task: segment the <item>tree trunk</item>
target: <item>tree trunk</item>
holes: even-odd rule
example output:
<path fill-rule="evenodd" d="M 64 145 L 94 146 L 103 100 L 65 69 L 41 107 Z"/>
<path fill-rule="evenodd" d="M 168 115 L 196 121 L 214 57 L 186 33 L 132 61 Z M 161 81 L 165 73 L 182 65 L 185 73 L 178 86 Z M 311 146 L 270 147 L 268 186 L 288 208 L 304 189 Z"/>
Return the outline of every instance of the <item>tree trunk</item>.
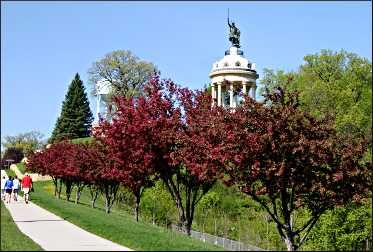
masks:
<path fill-rule="evenodd" d="M 140 196 L 136 196 L 135 209 L 135 214 L 136 220 L 138 223 L 139 213 L 139 207 L 141 198 Z"/>
<path fill-rule="evenodd" d="M 293 251 L 297 250 L 296 246 L 295 245 L 291 240 L 292 239 L 286 238 L 285 239 L 286 249 L 287 247 L 288 251 Z"/>
<path fill-rule="evenodd" d="M 366 251 L 369 251 L 369 239 L 366 239 Z"/>
<path fill-rule="evenodd" d="M 190 232 L 192 219 L 191 218 L 191 188 L 188 188 L 187 186 L 186 190 L 185 201 L 185 205 L 186 219 L 184 223 L 184 229 L 187 235 L 190 236 Z"/>
<path fill-rule="evenodd" d="M 112 182 L 105 185 L 104 186 L 103 191 L 104 189 L 105 203 L 106 213 L 110 213 L 111 209 L 112 206 L 115 201 L 116 197 L 119 187 L 119 183 L 115 182 Z"/>
<path fill-rule="evenodd" d="M 189 237 L 191 234 L 191 229 L 192 221 L 187 221 L 185 227 L 186 233 Z"/>
<path fill-rule="evenodd" d="M 184 210 L 182 204 L 181 197 L 178 184 L 178 179 L 176 182 L 176 186 L 173 180 L 173 176 L 169 174 L 167 174 L 161 177 L 163 181 L 172 198 L 176 204 L 176 206 L 178 213 L 179 218 L 176 226 L 177 230 L 182 232 L 183 230 L 183 224 L 185 221 L 185 217 Z M 166 170 L 167 170 L 168 166 L 164 164 L 163 164 Z"/>
<path fill-rule="evenodd" d="M 95 208 L 95 204 L 98 196 L 98 194 L 96 191 L 95 195 L 91 200 L 91 207 L 94 208 Z"/>
<path fill-rule="evenodd" d="M 79 204 L 78 203 L 80 199 L 81 191 L 82 188 L 81 187 L 81 182 L 78 182 L 77 185 L 77 189 L 76 193 L 75 204 Z"/>
<path fill-rule="evenodd" d="M 97 187 L 93 185 L 90 185 L 89 187 L 91 199 L 91 207 L 94 208 L 95 208 L 95 205 L 98 195 L 99 192 Z"/>
<path fill-rule="evenodd" d="M 295 237 L 289 236 L 285 238 L 284 239 L 285 243 L 288 251 L 296 251 L 298 247 L 294 244 L 294 240 L 293 238 Z"/>
<path fill-rule="evenodd" d="M 107 214 L 109 214 L 111 209 L 110 204 L 110 199 L 106 198 L 105 203 L 105 209 Z"/>
<path fill-rule="evenodd" d="M 179 174 L 174 175 L 167 173 L 160 179 L 162 179 L 167 188 L 170 193 L 172 198 L 176 204 L 178 211 L 179 219 L 177 225 L 177 229 L 189 235 L 191 234 L 191 227 L 193 220 L 195 206 L 202 197 L 205 194 L 209 191 L 215 182 L 215 180 L 209 184 L 204 184 L 200 195 L 198 196 L 199 189 L 202 189 L 202 185 L 198 183 L 196 178 L 192 176 L 185 183 Z M 182 194 L 180 190 L 180 185 L 185 186 L 186 193 L 185 194 L 186 197 L 185 202 L 185 207 L 184 209 L 182 198 Z M 167 169 L 169 165 L 165 164 L 163 166 Z"/>
<path fill-rule="evenodd" d="M 217 220 L 214 216 L 214 235 L 217 236 Z"/>
<path fill-rule="evenodd" d="M 182 206 L 181 199 L 178 194 L 176 197 L 176 206 L 178 211 L 179 219 L 178 224 L 177 222 L 177 227 L 178 231 L 184 232 L 184 224 L 186 220 L 184 210 Z"/>
<path fill-rule="evenodd" d="M 72 188 L 72 182 L 68 180 L 65 182 L 66 190 L 66 200 L 69 201 L 70 201 L 71 194 Z"/>
<path fill-rule="evenodd" d="M 109 186 L 106 185 L 104 189 L 105 201 L 105 209 L 107 214 L 109 214 L 111 209 L 110 204 L 111 199 L 109 191 Z"/>
<path fill-rule="evenodd" d="M 52 178 L 54 186 L 54 196 L 57 197 L 58 187 L 58 179 L 54 178 Z"/>
<path fill-rule="evenodd" d="M 59 187 L 57 197 L 59 200 L 61 197 L 62 185 L 63 181 L 60 179 Z"/>
<path fill-rule="evenodd" d="M 152 224 L 155 225 L 156 224 L 155 221 L 155 210 L 153 207 L 152 216 Z"/>

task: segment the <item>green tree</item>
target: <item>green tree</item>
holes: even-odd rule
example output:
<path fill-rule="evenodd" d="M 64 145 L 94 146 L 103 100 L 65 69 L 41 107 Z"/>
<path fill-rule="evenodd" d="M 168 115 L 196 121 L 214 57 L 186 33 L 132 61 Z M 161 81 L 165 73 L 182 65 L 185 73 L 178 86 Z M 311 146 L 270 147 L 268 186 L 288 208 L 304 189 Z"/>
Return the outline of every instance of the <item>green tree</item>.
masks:
<path fill-rule="evenodd" d="M 56 124 L 51 137 L 49 141 L 52 142 L 58 141 L 65 138 L 69 139 L 78 138 L 88 137 L 90 134 L 90 130 L 93 119 L 93 115 L 90 109 L 88 100 L 83 83 L 78 73 L 77 72 L 74 79 L 71 83 L 69 87 L 64 101 L 62 105 L 62 109 L 61 114 L 57 120 Z"/>
<path fill-rule="evenodd" d="M 130 51 L 128 50 L 116 50 L 107 54 L 101 59 L 93 63 L 91 67 L 88 71 L 89 81 L 93 86 L 93 90 L 92 94 L 95 96 L 97 92 L 96 87 L 96 83 L 99 81 L 105 81 L 109 83 L 111 88 L 111 92 L 109 95 L 109 100 L 113 95 L 134 96 L 141 94 L 145 83 L 150 79 L 151 75 L 158 71 L 157 67 L 153 63 L 141 60 Z"/>
<path fill-rule="evenodd" d="M 371 198 L 369 204 L 349 204 L 348 206 L 341 208 L 337 208 L 328 211 L 324 214 L 311 232 L 309 241 L 305 245 L 305 249 L 310 250 L 352 250 L 365 248 L 366 250 L 370 249 L 366 247 L 367 240 L 372 239 L 372 225 Z"/>
<path fill-rule="evenodd" d="M 372 65 L 370 61 L 355 54 L 344 51 L 334 52 L 330 50 L 323 50 L 319 53 L 308 55 L 304 57 L 305 63 L 301 65 L 299 69 L 293 72 L 275 71 L 269 69 L 265 69 L 261 83 L 270 90 L 278 86 L 283 87 L 287 85 L 289 90 L 296 90 L 300 92 L 299 98 L 301 103 L 301 108 L 306 111 L 319 118 L 323 117 L 327 114 L 334 116 L 335 126 L 338 131 L 343 134 L 351 134 L 357 137 L 370 137 L 372 124 L 372 110 L 371 106 L 372 102 Z"/>
<path fill-rule="evenodd" d="M 327 50 L 323 50 L 319 53 L 304 56 L 304 62 L 297 71 L 288 72 L 282 71 L 276 72 L 270 69 L 265 69 L 261 82 L 269 92 L 276 87 L 287 87 L 288 89 L 299 91 L 299 99 L 302 110 L 306 111 L 319 118 L 323 117 L 327 114 L 334 116 L 334 125 L 337 131 L 345 135 L 352 134 L 356 140 L 366 136 L 371 142 L 372 102 L 372 66 L 370 61 L 355 54 L 344 51 L 334 52 Z M 348 249 L 359 244 L 353 242 L 362 243 L 365 238 L 371 236 L 371 215 L 367 213 L 372 208 L 365 205 L 353 207 L 349 206 L 331 210 L 321 217 L 310 236 L 310 240 L 307 244 L 306 249 L 335 249 L 339 250 Z M 365 154 L 365 161 L 371 160 L 371 147 Z M 267 92 L 264 88 L 262 92 Z"/>
<path fill-rule="evenodd" d="M 5 136 L 3 141 L 2 144 L 4 148 L 8 148 L 13 147 L 19 149 L 21 149 L 24 155 L 26 156 L 31 152 L 36 150 L 37 149 L 41 149 L 44 143 L 43 138 L 43 134 L 37 131 L 31 131 L 29 132 L 23 133 L 13 136 Z"/>

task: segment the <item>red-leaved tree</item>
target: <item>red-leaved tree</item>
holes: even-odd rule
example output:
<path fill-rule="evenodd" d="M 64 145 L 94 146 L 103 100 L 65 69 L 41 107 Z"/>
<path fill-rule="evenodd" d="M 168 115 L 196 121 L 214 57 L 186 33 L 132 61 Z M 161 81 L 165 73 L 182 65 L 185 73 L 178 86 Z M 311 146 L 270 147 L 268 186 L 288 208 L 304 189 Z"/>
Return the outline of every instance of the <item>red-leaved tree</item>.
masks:
<path fill-rule="evenodd" d="M 76 144 L 66 141 L 55 143 L 41 152 L 31 154 L 26 165 L 28 170 L 44 175 L 51 175 L 55 186 L 55 195 L 60 199 L 62 184 L 65 184 L 66 190 L 66 197 L 69 201 L 71 194 L 72 188 L 75 184 L 77 188 L 75 203 L 79 202 L 81 192 L 84 186 L 88 186 L 90 190 L 92 207 L 94 207 L 99 192 L 102 193 L 105 199 L 105 209 L 107 213 L 110 213 L 112 207 L 115 202 L 118 190 L 122 177 L 122 173 L 118 170 L 114 161 L 109 154 L 107 146 L 95 140 L 91 143 L 82 143 Z"/>
<path fill-rule="evenodd" d="M 104 197 L 105 201 L 105 209 L 106 213 L 110 213 L 111 209 L 115 202 L 123 174 L 113 159 L 110 150 L 110 148 L 98 140 L 94 140 L 89 146 L 89 153 L 92 163 L 90 171 L 86 175 L 86 179 L 91 182 L 90 187 L 91 197 L 92 203 L 92 207 L 94 207 L 94 203 L 97 197 L 97 191 L 101 192 Z"/>
<path fill-rule="evenodd" d="M 73 148 L 70 143 L 66 142 L 61 142 L 52 145 L 48 148 L 40 152 L 36 152 L 31 154 L 28 158 L 28 162 L 26 164 L 26 171 L 31 171 L 43 175 L 47 175 L 51 176 L 55 187 L 54 195 L 58 198 L 60 198 L 61 191 L 63 182 L 66 186 L 66 192 L 68 199 L 70 196 L 71 188 L 71 184 L 70 179 L 67 175 L 65 170 L 67 162 L 68 157 L 65 153 L 71 148 Z"/>
<path fill-rule="evenodd" d="M 173 83 L 166 83 L 168 89 L 175 89 L 178 107 L 183 111 L 176 131 L 167 131 L 165 135 L 176 140 L 165 153 L 160 152 L 159 158 L 156 160 L 159 162 L 158 169 L 158 173 L 168 188 L 175 201 L 179 211 L 179 227 L 189 235 L 193 221 L 195 208 L 200 200 L 212 187 L 218 178 L 219 162 L 218 163 L 220 149 L 218 144 L 222 142 L 222 135 L 220 131 L 223 130 L 220 109 L 215 107 L 211 108 L 211 96 L 207 92 L 199 91 L 193 91 L 187 88 L 181 88 L 173 85 Z"/>
<path fill-rule="evenodd" d="M 312 228 L 323 213 L 328 209 L 343 205 L 352 200 L 359 201 L 368 196 L 368 189 L 371 184 L 370 177 L 370 165 L 361 161 L 366 149 L 365 141 L 348 141 L 340 138 L 333 129 L 330 122 L 326 119 L 319 121 L 308 114 L 298 109 L 298 96 L 296 92 L 290 93 L 279 88 L 266 96 L 264 104 L 257 103 L 248 97 L 242 107 L 236 108 L 234 112 L 222 112 L 225 121 L 224 140 L 221 146 L 221 160 L 226 176 L 224 180 L 227 185 L 237 185 L 242 192 L 250 196 L 264 207 L 277 225 L 277 229 L 288 250 L 296 250 L 303 244 Z M 300 208 L 307 209 L 310 214 L 309 220 L 301 224 L 294 219 L 294 212 Z"/>
<path fill-rule="evenodd" d="M 85 165 L 88 166 L 84 175 L 84 180 L 86 183 L 90 193 L 91 201 L 91 207 L 95 209 L 95 205 L 97 198 L 101 192 L 105 192 L 105 187 L 111 187 L 105 184 L 103 171 L 106 172 L 111 169 L 105 166 L 111 165 L 108 159 L 107 147 L 95 140 L 90 143 L 85 143 L 84 154 Z M 111 206 L 114 202 L 116 191 L 113 191 L 113 193 L 104 195 L 106 200 L 105 203 L 106 212 L 110 212 Z M 110 191 L 109 189 L 106 189 L 106 193 Z M 115 190 L 115 184 L 114 187 Z"/>
<path fill-rule="evenodd" d="M 99 169 L 96 169 L 99 167 L 98 163 L 99 161 L 95 158 L 96 156 L 91 154 L 95 153 L 95 148 L 94 143 L 68 143 L 69 147 L 70 148 L 66 148 L 64 153 L 66 162 L 65 167 L 65 172 L 64 177 L 70 181 L 76 186 L 76 194 L 75 201 L 76 205 L 79 202 L 82 190 L 86 186 L 92 186 L 95 182 L 94 178 L 92 175 L 93 171 L 97 177 L 101 174 Z"/>
<path fill-rule="evenodd" d="M 145 101 L 144 97 L 140 97 L 136 101 L 132 98 L 118 97 L 114 97 L 113 102 L 115 107 L 115 111 L 112 116 L 113 120 L 110 122 L 106 121 L 102 121 L 99 126 L 95 128 L 94 134 L 99 141 L 107 147 L 108 153 L 108 158 L 112 161 L 113 169 L 118 172 L 117 179 L 120 183 L 131 191 L 135 197 L 135 217 L 138 222 L 139 215 L 139 207 L 142 194 L 145 188 L 152 186 L 153 183 L 152 178 L 153 173 L 152 152 L 149 143 L 151 139 L 149 133 L 151 130 L 147 124 L 149 113 L 145 105 Z"/>
<path fill-rule="evenodd" d="M 214 116 L 217 116 L 217 112 L 211 108 L 211 100 L 208 94 L 204 92 L 180 88 L 171 81 L 160 81 L 158 76 L 154 76 L 147 85 L 145 89 L 146 96 L 139 97 L 135 100 L 131 98 L 117 97 L 114 101 L 114 108 L 111 122 L 103 122 L 95 131 L 95 136 L 107 145 L 111 153 L 111 157 L 115 162 L 117 167 L 122 173 L 122 183 L 134 193 L 137 199 L 136 207 L 140 201 L 141 189 L 151 184 L 150 179 L 154 173 L 156 178 L 162 179 L 175 202 L 179 215 L 179 226 L 189 234 L 193 220 L 194 210 L 198 202 L 202 197 L 212 186 L 215 181 L 218 168 L 218 162 L 214 162 L 214 157 L 218 158 L 212 144 L 220 138 L 214 126 Z"/>

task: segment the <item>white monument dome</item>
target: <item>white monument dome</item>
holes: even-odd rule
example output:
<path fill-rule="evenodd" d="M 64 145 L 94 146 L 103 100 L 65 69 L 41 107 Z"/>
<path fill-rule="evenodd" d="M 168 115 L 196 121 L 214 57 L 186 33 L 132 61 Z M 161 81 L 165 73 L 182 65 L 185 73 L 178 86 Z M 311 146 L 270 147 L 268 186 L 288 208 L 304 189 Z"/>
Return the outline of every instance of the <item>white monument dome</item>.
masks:
<path fill-rule="evenodd" d="M 240 32 L 236 27 L 228 22 L 230 26 L 230 41 L 232 42 L 232 46 L 225 52 L 225 56 L 220 60 L 214 63 L 211 71 L 209 75 L 211 81 L 213 106 L 216 102 L 218 106 L 230 107 L 233 108 L 237 107 L 242 100 L 242 95 L 249 93 L 251 98 L 255 99 L 256 87 L 256 79 L 259 77 L 255 68 L 255 64 L 244 57 L 244 52 L 238 48 L 240 47 L 239 40 Z"/>
<path fill-rule="evenodd" d="M 213 64 L 212 71 L 223 70 L 228 68 L 232 68 L 234 69 L 247 71 L 248 70 L 255 70 L 255 64 L 253 65 L 249 60 L 244 57 L 243 56 L 243 51 L 238 49 L 237 47 L 231 47 L 226 53 L 224 57 L 219 61 L 218 61 Z"/>
<path fill-rule="evenodd" d="M 222 81 L 237 82 L 246 82 L 255 83 L 257 78 L 257 74 L 255 68 L 255 64 L 254 64 L 243 56 L 243 51 L 238 49 L 237 47 L 231 47 L 227 52 L 226 50 L 225 56 L 221 60 L 214 63 L 212 69 L 210 73 L 211 83 L 217 83 Z"/>

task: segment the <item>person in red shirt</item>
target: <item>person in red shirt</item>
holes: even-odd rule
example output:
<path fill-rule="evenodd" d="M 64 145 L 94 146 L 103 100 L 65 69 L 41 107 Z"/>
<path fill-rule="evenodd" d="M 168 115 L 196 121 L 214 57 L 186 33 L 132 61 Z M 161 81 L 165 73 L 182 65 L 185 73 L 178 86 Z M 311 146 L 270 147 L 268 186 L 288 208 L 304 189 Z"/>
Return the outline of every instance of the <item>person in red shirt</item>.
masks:
<path fill-rule="evenodd" d="M 22 180 L 22 189 L 24 193 L 24 199 L 26 204 L 28 204 L 29 198 L 29 193 L 32 187 L 32 181 L 31 177 L 27 174 L 26 175 Z"/>

